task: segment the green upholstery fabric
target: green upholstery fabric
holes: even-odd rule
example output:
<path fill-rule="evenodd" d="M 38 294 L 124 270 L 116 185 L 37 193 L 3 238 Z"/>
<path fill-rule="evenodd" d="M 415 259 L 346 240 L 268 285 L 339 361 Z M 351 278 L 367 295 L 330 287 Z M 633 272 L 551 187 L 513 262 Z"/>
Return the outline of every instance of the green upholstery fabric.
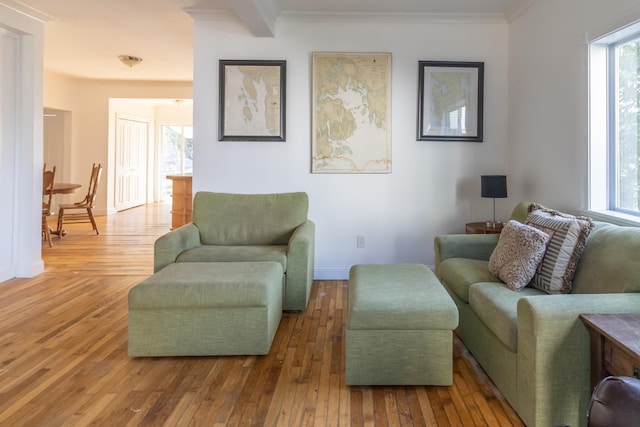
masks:
<path fill-rule="evenodd" d="M 517 300 L 526 296 L 541 295 L 545 293 L 535 288 L 526 288 L 518 292 L 513 291 L 501 283 L 494 283 L 478 282 L 470 286 L 468 303 L 477 316 L 490 331 L 510 350 L 514 352 L 517 351 Z"/>
<path fill-rule="evenodd" d="M 518 350 L 517 354 L 518 376 L 517 411 L 527 425 L 538 426 L 553 426 L 563 424 L 578 426 L 586 426 L 586 414 L 591 395 L 590 378 L 590 346 L 588 332 L 578 317 L 581 313 L 640 313 L 640 293 L 580 295 L 574 294 L 539 296 L 520 299 L 518 303 Z"/>
<path fill-rule="evenodd" d="M 156 240 L 154 248 L 154 273 L 169 265 L 178 262 L 233 262 L 276 261 L 282 265 L 285 275 L 283 310 L 306 310 L 313 278 L 315 249 L 315 224 L 307 219 L 308 207 L 308 197 L 306 193 L 251 194 L 236 194 L 199 192 L 194 196 L 193 222 L 173 230 Z"/>
<path fill-rule="evenodd" d="M 347 355 L 346 362 L 346 384 L 351 385 L 451 385 L 453 381 L 453 368 L 452 331 L 438 330 L 355 330 L 347 329 L 345 337 Z"/>
<path fill-rule="evenodd" d="M 295 229 L 307 220 L 308 206 L 308 197 L 306 193 L 255 194 L 234 194 L 203 192 L 199 192 L 194 196 L 193 207 L 193 223 L 199 228 L 201 244 L 206 245 L 236 246 L 241 245 L 286 245 Z"/>
<path fill-rule="evenodd" d="M 587 294 L 599 293 L 640 292 L 640 228 L 622 227 L 608 224 L 597 227 L 591 233 L 574 277 L 573 289 L 572 293 L 576 294 L 580 293 Z"/>
<path fill-rule="evenodd" d="M 199 231 L 197 227 L 192 223 L 188 223 L 178 228 L 173 230 L 157 239 L 154 244 L 154 272 L 158 272 L 163 268 L 171 264 L 176 262 L 178 256 L 184 251 L 201 246 Z"/>
<path fill-rule="evenodd" d="M 516 403 L 515 399 L 517 388 L 517 377 L 516 354 L 505 346 L 484 324 L 478 317 L 470 305 L 460 300 L 451 290 L 447 288 L 458 309 L 459 315 L 459 325 L 455 331 L 458 336 L 465 344 L 476 360 L 482 367 L 505 397 L 515 409 Z"/>
<path fill-rule="evenodd" d="M 458 323 L 458 315 L 446 292 L 426 265 L 418 264 L 374 264 L 370 265 L 357 265 L 352 267 L 350 272 L 347 329 L 390 329 L 394 330 L 433 329 L 454 330 Z"/>
<path fill-rule="evenodd" d="M 268 354 L 282 315 L 282 290 L 283 272 L 280 264 L 275 262 L 257 262 L 253 263 L 176 263 L 168 266 L 132 288 L 128 297 L 128 352 L 130 356 L 184 356 Z"/>
<path fill-rule="evenodd" d="M 434 239 L 437 275 L 451 296 L 458 309 L 460 322 L 456 332 L 466 346 L 520 416 L 526 425 L 543 427 L 565 424 L 576 426 L 586 426 L 585 416 L 590 396 L 589 341 L 587 331 L 577 317 L 582 313 L 640 313 L 640 244 L 640 228 L 597 223 L 590 235 L 575 274 L 572 293 L 565 295 L 541 295 L 542 291 L 526 288 L 519 292 L 512 291 L 495 279 L 487 279 L 488 271 L 483 272 L 483 262 L 491 252 L 491 238 L 486 235 L 461 235 L 439 236 Z M 511 219 L 525 221 L 528 202 L 521 202 L 513 211 Z"/>
<path fill-rule="evenodd" d="M 525 221 L 529 213 L 528 209 L 531 204 L 531 201 L 520 201 L 514 208 L 510 216 L 510 219 L 515 220 L 521 223 L 525 223 Z"/>
<path fill-rule="evenodd" d="M 499 234 L 456 234 L 448 235 L 436 236 L 435 248 L 436 273 L 438 273 L 437 269 L 443 261 L 452 258 L 464 258 L 488 261 L 499 240 Z"/>
<path fill-rule="evenodd" d="M 469 300 L 468 294 L 470 286 L 474 283 L 481 282 L 495 282 L 502 283 L 499 279 L 488 272 L 488 261 L 463 258 L 450 258 L 445 260 L 439 265 L 438 274 L 439 278 L 446 277 L 446 285 L 453 291 L 467 304 Z"/>
<path fill-rule="evenodd" d="M 178 255 L 175 262 L 249 262 L 266 261 L 277 262 L 281 264 L 283 271 L 287 271 L 287 251 L 288 249 L 286 245 L 260 246 L 225 246 L 203 245 L 190 249 L 186 250 Z"/>
<path fill-rule="evenodd" d="M 350 270 L 348 305 L 345 342 L 346 346 L 346 383 L 352 385 L 416 385 L 420 384 L 449 385 L 453 382 L 452 349 L 452 331 L 458 324 L 458 315 L 455 305 L 428 267 L 417 264 L 354 265 Z"/>

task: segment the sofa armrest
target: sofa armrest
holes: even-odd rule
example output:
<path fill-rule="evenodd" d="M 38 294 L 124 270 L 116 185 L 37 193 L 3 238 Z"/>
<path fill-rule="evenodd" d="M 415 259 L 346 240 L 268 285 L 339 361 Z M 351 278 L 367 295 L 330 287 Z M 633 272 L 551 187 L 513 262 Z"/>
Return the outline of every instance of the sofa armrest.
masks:
<path fill-rule="evenodd" d="M 517 392 L 518 412 L 526 424 L 540 426 L 567 424 L 576 426 L 585 424 L 585 419 L 591 394 L 590 381 L 590 343 L 587 329 L 579 319 L 579 314 L 588 313 L 640 313 L 640 293 L 618 293 L 616 294 L 578 294 L 534 296 L 521 298 L 518 302 L 517 314 L 518 320 L 518 336 L 517 367 L 518 371 Z"/>
<path fill-rule="evenodd" d="M 200 236 L 198 228 L 192 223 L 188 223 L 167 233 L 156 240 L 154 246 L 154 273 L 168 265 L 175 262 L 178 255 L 184 251 L 201 245 Z"/>
<path fill-rule="evenodd" d="M 434 239 L 435 261 L 436 270 L 441 261 L 451 258 L 467 258 L 488 261 L 497 244 L 499 238 L 499 234 L 453 234 L 451 235 L 444 235 L 438 236 Z"/>
<path fill-rule="evenodd" d="M 315 241 L 315 222 L 308 220 L 296 228 L 291 237 L 288 244 L 287 267 L 285 288 L 284 309 L 289 310 L 304 310 L 307 304 L 313 279 L 314 271 Z"/>

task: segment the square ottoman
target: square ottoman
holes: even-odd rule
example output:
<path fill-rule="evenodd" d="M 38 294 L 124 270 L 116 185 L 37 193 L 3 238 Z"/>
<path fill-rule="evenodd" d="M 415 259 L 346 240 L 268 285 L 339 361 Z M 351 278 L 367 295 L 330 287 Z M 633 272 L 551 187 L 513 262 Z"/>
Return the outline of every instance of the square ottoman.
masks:
<path fill-rule="evenodd" d="M 350 271 L 346 328 L 346 384 L 351 385 L 451 385 L 453 381 L 453 330 L 458 326 L 458 311 L 447 292 L 427 266 L 420 264 L 372 264 L 353 266 Z"/>
<path fill-rule="evenodd" d="M 131 289 L 128 296 L 128 355 L 133 356 L 184 356 L 268 354 L 282 315 L 283 281 L 283 269 L 279 262 L 186 262 L 168 265 Z"/>

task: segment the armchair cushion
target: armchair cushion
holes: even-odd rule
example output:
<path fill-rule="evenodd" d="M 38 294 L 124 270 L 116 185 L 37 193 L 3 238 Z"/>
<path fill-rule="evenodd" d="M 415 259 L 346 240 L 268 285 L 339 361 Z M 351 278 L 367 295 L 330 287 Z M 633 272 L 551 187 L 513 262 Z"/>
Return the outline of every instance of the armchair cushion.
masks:
<path fill-rule="evenodd" d="M 502 284 L 499 278 L 492 275 L 488 270 L 488 261 L 462 258 L 450 258 L 442 262 L 437 270 L 437 274 L 442 282 L 446 282 L 446 286 L 452 290 L 460 299 L 467 303 L 469 299 L 469 286 L 474 283 L 481 282 L 496 282 Z"/>
<path fill-rule="evenodd" d="M 276 245 L 268 246 L 225 246 L 203 245 L 184 251 L 178 255 L 176 262 L 252 262 L 271 261 L 280 263 L 284 272 L 287 272 L 287 246 Z"/>
<path fill-rule="evenodd" d="M 520 298 L 539 295 L 544 295 L 543 291 L 528 287 L 519 292 L 515 292 L 500 283 L 480 283 L 472 284 L 469 291 L 469 304 L 477 316 L 496 337 L 507 347 L 513 352 L 517 351 L 518 340 L 517 325 L 517 303 Z"/>

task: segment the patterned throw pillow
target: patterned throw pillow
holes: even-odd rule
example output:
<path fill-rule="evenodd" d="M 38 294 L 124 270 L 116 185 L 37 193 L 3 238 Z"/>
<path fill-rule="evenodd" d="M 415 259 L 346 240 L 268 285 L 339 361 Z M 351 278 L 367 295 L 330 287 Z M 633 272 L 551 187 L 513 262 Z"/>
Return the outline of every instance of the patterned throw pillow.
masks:
<path fill-rule="evenodd" d="M 511 220 L 504 227 L 500 235 L 497 245 L 490 258 L 488 267 L 490 273 L 499 278 L 511 289 L 515 291 L 520 291 L 530 282 L 545 253 L 549 235 L 533 227 Z"/>
<path fill-rule="evenodd" d="M 572 283 L 577 265 L 583 253 L 587 238 L 594 225 L 593 221 L 587 217 L 575 216 L 548 209 L 538 204 L 534 203 L 529 206 L 529 214 L 525 223 L 541 230 L 548 234 L 550 238 L 546 253 L 532 281 L 532 286 L 550 294 L 571 293 Z"/>

